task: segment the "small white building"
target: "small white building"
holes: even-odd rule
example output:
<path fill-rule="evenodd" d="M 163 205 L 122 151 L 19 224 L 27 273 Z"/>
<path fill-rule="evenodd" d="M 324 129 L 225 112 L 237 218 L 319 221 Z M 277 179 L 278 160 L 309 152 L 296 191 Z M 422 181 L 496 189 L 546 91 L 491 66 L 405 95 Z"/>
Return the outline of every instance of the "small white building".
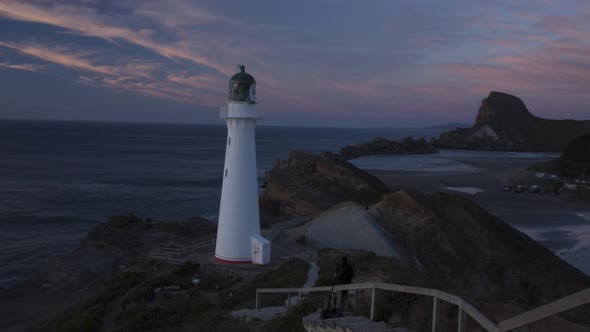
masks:
<path fill-rule="evenodd" d="M 220 117 L 226 121 L 228 132 L 227 136 L 225 160 L 215 254 L 215 259 L 224 263 L 245 263 L 266 264 L 270 262 L 270 242 L 260 236 L 260 220 L 259 211 L 255 135 L 256 121 L 263 118 L 262 113 L 256 109 L 255 91 L 256 83 L 254 77 L 245 72 L 245 67 L 240 65 L 240 71 L 231 77 L 229 84 L 228 104 L 221 106 Z"/>

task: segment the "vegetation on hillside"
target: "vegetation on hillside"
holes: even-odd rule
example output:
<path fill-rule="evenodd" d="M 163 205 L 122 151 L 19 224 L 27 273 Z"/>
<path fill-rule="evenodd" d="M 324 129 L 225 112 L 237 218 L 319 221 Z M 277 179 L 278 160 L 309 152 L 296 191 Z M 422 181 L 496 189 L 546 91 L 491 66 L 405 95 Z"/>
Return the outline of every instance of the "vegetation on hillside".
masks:
<path fill-rule="evenodd" d="M 161 275 L 148 277 L 146 272 L 134 271 L 120 272 L 102 284 L 96 296 L 64 313 L 53 322 L 49 330 L 72 332 L 88 332 L 99 331 L 104 321 L 107 311 L 118 311 L 115 321 L 117 327 L 113 330 L 120 332 L 159 331 L 227 331 L 235 332 L 250 331 L 251 327 L 230 318 L 229 311 L 238 308 L 246 308 L 254 306 L 256 288 L 273 287 L 301 287 L 306 280 L 309 264 L 300 259 L 292 259 L 272 270 L 263 271 L 248 281 L 236 276 L 202 271 L 197 264 L 186 264 L 170 272 Z M 166 286 L 179 286 L 178 290 L 154 292 L 154 290 Z M 280 299 L 269 297 L 265 303 L 267 305 Z M 276 322 L 272 324 L 290 325 L 290 316 L 284 323 Z M 194 278 L 200 279 L 198 286 L 192 284 Z"/>

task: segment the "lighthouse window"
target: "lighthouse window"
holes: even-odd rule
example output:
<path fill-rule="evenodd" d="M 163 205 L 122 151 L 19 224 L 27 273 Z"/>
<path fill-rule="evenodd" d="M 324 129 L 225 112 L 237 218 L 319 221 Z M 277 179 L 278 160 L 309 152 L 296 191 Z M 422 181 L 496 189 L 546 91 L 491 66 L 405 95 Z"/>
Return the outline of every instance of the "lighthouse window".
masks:
<path fill-rule="evenodd" d="M 228 137 L 228 147 L 231 143 L 231 137 Z"/>
<path fill-rule="evenodd" d="M 228 171 L 229 170 L 225 169 L 225 177 L 229 176 L 228 175 Z"/>

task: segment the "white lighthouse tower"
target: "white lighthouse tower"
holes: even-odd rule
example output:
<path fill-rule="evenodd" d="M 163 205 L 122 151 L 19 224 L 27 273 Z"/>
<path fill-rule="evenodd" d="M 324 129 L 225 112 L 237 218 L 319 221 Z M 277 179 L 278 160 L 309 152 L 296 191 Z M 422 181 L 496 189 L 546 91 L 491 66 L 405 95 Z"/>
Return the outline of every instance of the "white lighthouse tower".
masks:
<path fill-rule="evenodd" d="M 228 132 L 227 136 L 225 161 L 215 255 L 215 259 L 224 263 L 246 263 L 265 264 L 270 262 L 270 242 L 260 236 L 260 226 L 255 139 L 255 129 L 257 120 L 262 118 L 262 113 L 256 109 L 255 90 L 256 83 L 254 77 L 245 72 L 245 66 L 239 65 L 240 71 L 231 77 L 229 85 L 228 105 L 222 105 L 219 116 L 226 121 Z"/>

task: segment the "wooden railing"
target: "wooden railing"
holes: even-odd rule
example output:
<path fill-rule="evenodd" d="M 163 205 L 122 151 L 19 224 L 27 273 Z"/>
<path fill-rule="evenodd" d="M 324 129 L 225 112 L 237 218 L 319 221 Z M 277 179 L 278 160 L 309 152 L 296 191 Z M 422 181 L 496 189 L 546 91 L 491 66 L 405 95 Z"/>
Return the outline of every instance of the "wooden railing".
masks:
<path fill-rule="evenodd" d="M 202 238 L 187 246 L 179 247 L 172 245 L 160 245 L 150 252 L 150 257 L 157 259 L 162 259 L 169 262 L 173 262 L 177 263 L 182 260 L 176 257 L 181 257 L 196 250 L 208 247 L 214 247 L 216 243 L 216 236 Z M 267 237 L 271 241 L 279 234 L 281 230 L 297 226 L 316 217 L 320 213 L 313 213 L 311 214 L 301 216 L 279 223 L 273 225 Z"/>
<path fill-rule="evenodd" d="M 466 328 L 466 316 L 470 317 L 487 331 L 492 332 L 503 332 L 515 329 L 579 306 L 590 303 L 590 288 L 579 292 L 497 323 L 493 322 L 470 304 L 460 297 L 438 290 L 434 289 L 392 284 L 370 282 L 345 285 L 336 285 L 333 291 L 371 289 L 371 296 L 370 319 L 375 320 L 376 300 L 376 290 L 382 290 L 420 295 L 433 297 L 432 332 L 437 331 L 439 314 L 440 300 L 456 305 L 458 309 L 458 332 L 464 332 Z M 325 285 L 325 287 L 256 289 L 256 310 L 261 309 L 261 299 L 263 294 L 285 294 L 289 297 L 293 294 L 300 294 L 314 292 L 328 292 L 333 288 Z"/>
<path fill-rule="evenodd" d="M 173 256 L 182 256 L 190 252 L 215 245 L 216 239 L 215 237 L 209 237 L 205 239 L 202 239 L 184 247 L 178 247 L 171 245 L 161 245 L 154 249 L 151 253 L 154 254 L 159 254 Z"/>
<path fill-rule="evenodd" d="M 171 264 L 181 265 L 187 262 L 184 258 L 180 258 L 190 252 L 200 249 L 208 247 L 214 247 L 216 242 L 216 237 L 210 237 L 194 243 L 184 247 L 177 247 L 169 245 L 161 245 L 154 249 L 150 253 L 150 258 L 158 260 L 154 265 L 154 271 L 158 266 L 158 265 L 165 262 Z"/>

